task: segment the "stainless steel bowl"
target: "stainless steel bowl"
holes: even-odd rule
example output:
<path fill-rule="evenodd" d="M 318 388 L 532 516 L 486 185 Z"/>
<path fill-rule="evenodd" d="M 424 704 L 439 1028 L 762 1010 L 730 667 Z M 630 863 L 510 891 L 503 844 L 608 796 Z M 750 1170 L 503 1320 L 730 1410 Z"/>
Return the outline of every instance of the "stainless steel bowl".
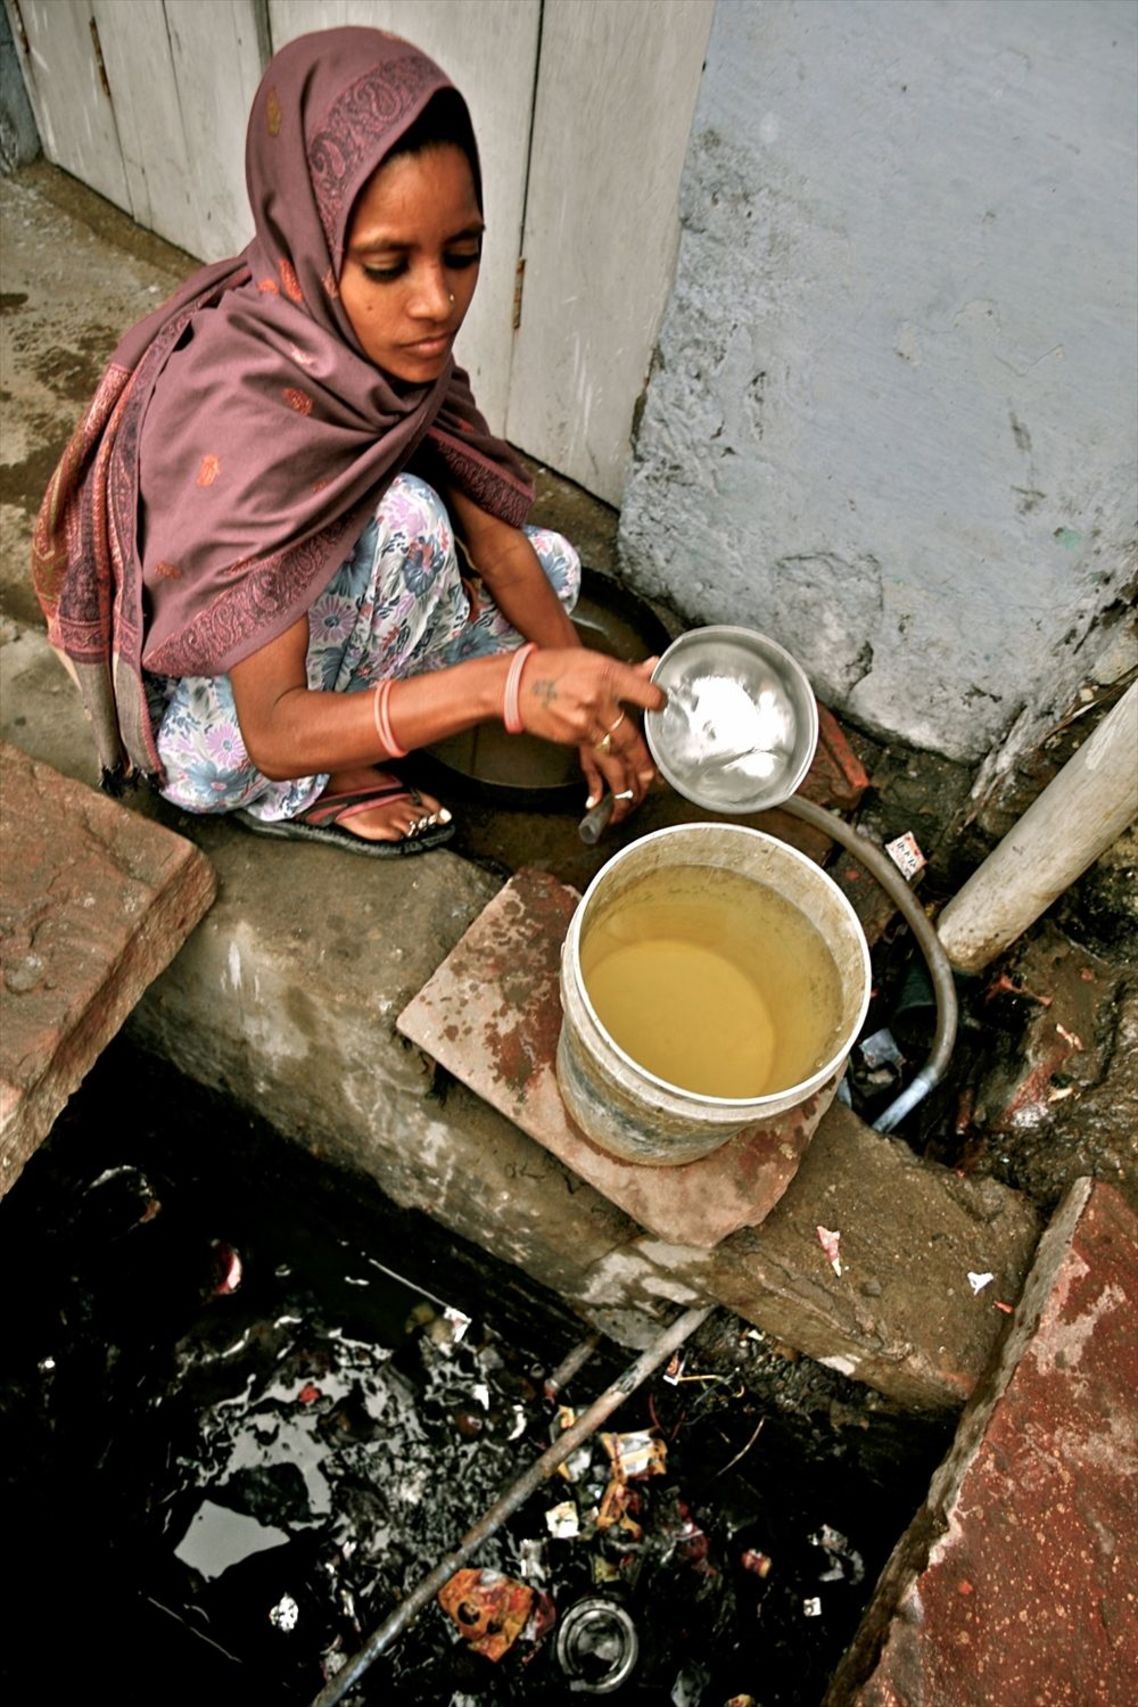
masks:
<path fill-rule="evenodd" d="M 794 794 L 808 773 L 818 740 L 818 713 L 814 694 L 804 670 L 784 648 L 762 634 L 742 627 L 719 625 L 688 631 L 672 643 L 663 654 L 651 678 L 669 694 L 663 710 L 645 714 L 645 732 L 650 751 L 661 773 L 682 796 L 703 808 L 728 815 L 749 814 L 776 806 Z"/>

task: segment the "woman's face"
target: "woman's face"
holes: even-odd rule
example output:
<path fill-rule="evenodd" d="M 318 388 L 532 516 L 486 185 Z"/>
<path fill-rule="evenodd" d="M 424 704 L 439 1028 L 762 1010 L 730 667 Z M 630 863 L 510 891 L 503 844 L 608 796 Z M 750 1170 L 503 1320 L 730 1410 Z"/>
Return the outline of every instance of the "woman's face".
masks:
<path fill-rule="evenodd" d="M 339 288 L 342 305 L 363 352 L 388 375 L 414 383 L 429 383 L 442 373 L 477 284 L 483 227 L 469 163 L 461 149 L 447 143 L 410 155 L 400 155 L 378 167 L 359 195 L 350 220 Z"/>

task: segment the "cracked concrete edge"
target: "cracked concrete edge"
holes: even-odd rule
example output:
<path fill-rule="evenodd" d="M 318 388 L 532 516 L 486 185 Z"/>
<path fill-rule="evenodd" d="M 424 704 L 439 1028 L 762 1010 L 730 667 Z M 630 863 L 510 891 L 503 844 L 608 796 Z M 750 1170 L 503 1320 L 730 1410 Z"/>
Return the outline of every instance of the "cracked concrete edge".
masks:
<path fill-rule="evenodd" d="M 918 1157 L 900 1141 L 874 1132 L 840 1108 L 819 1130 L 785 1196 L 760 1228 L 741 1232 L 718 1247 L 712 1283 L 718 1296 L 747 1320 L 841 1373 L 865 1381 L 909 1407 L 934 1410 L 959 1409 L 981 1378 L 1007 1326 L 992 1299 L 1018 1299 L 1039 1238 L 1039 1218 L 1029 1201 L 992 1181 L 970 1182 Z M 834 1272 L 820 1244 L 819 1226 L 843 1233 L 840 1276 Z M 991 1269 L 997 1276 L 990 1293 L 973 1297 L 966 1277 L 969 1270 Z"/>

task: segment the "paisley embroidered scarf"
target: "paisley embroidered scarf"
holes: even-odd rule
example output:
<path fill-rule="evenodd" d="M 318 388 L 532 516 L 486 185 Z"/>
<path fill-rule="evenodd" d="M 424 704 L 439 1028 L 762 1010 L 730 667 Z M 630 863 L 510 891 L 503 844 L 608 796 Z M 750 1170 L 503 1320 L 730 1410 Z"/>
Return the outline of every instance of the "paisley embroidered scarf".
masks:
<path fill-rule="evenodd" d="M 254 100 L 247 137 L 246 175 L 256 235 L 241 256 L 200 269 L 172 298 L 123 337 L 47 489 L 33 537 L 33 577 L 53 644 L 75 674 L 92 720 L 106 787 L 113 791 L 128 774 L 161 775 L 143 684 L 143 670 L 172 676 L 221 674 L 284 631 L 310 606 L 348 552 L 384 488 L 417 452 L 485 509 L 518 526 L 533 496 L 519 461 L 478 414 L 466 375 L 451 362 L 437 381 L 421 387 L 390 380 L 363 355 L 338 299 L 337 287 L 352 204 L 378 165 L 436 92 L 452 86 L 439 67 L 412 45 L 377 30 L 347 27 L 301 36 L 273 57 Z"/>

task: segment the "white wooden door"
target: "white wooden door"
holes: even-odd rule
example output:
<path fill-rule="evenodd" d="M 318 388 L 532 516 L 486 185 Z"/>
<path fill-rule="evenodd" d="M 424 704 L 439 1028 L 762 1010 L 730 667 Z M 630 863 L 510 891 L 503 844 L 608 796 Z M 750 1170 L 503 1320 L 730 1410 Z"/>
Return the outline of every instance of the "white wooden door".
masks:
<path fill-rule="evenodd" d="M 678 192 L 715 0 L 545 0 L 524 237 L 524 292 L 512 366 L 506 432 L 511 441 L 614 505 L 620 503 L 630 458 L 632 425 L 672 282 L 679 235 Z"/>
<path fill-rule="evenodd" d="M 6 0 L 6 7 L 46 158 L 67 170 L 121 208 L 133 213 L 109 87 L 101 74 L 90 0 Z"/>
<path fill-rule="evenodd" d="M 23 63 L 28 90 L 47 157 L 107 197 L 143 225 L 204 260 L 216 260 L 242 249 L 253 232 L 244 183 L 244 132 L 249 107 L 261 73 L 264 44 L 259 35 L 254 0 L 11 0 L 8 8 Z"/>
<path fill-rule="evenodd" d="M 438 60 L 470 103 L 482 157 L 488 231 L 480 286 L 457 349 L 491 425 L 533 456 L 614 504 L 620 501 L 629 460 L 631 427 L 672 280 L 678 233 L 679 183 L 715 0 L 266 0 L 5 0 L 47 156 L 193 256 L 213 260 L 240 251 L 252 233 L 244 183 L 244 129 L 253 94 L 269 53 L 301 33 L 346 23 L 365 24 L 403 34 Z M 518 255 L 524 255 L 524 289 L 516 316 Z"/>

